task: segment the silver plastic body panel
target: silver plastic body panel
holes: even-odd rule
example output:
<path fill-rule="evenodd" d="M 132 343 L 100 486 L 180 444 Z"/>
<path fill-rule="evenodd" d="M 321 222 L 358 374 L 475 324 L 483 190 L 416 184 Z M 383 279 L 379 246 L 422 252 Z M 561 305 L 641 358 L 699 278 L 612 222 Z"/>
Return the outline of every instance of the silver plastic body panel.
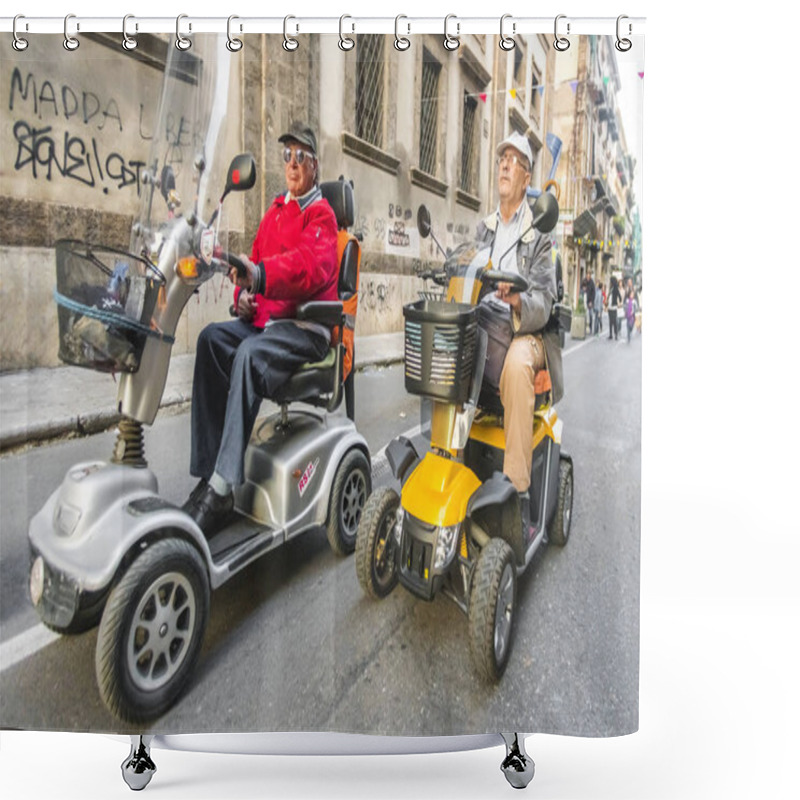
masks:
<path fill-rule="evenodd" d="M 257 420 L 245 457 L 245 483 L 236 490 L 236 507 L 238 511 L 270 527 L 286 530 L 287 538 L 304 529 L 325 524 L 328 511 L 328 503 L 337 467 L 347 451 L 353 448 L 360 448 L 369 460 L 367 443 L 349 419 L 343 416 L 332 416 L 320 412 L 289 409 L 288 424 L 282 426 L 280 413 Z"/>
<path fill-rule="evenodd" d="M 165 386 L 170 362 L 172 345 L 159 338 L 151 336 L 147 338 L 137 372 L 121 374 L 117 398 L 120 413 L 150 426 L 156 417 Z M 183 282 L 176 273 L 175 266 L 181 254 L 191 252 L 191 230 L 183 218 L 177 218 L 169 229 L 160 254 L 159 267 L 166 280 L 165 288 L 166 302 L 157 305 L 153 313 L 153 320 L 163 334 L 174 336 L 180 317 L 196 287 Z M 211 277 L 209 272 L 204 278 Z"/>
<path fill-rule="evenodd" d="M 88 462 L 71 467 L 61 485 L 29 523 L 29 541 L 51 567 L 75 579 L 82 591 L 95 591 L 105 589 L 113 579 L 119 564 L 131 548 L 154 531 L 169 528 L 182 529 L 195 543 L 208 559 L 210 555 L 206 541 L 197 525 L 178 508 L 164 505 L 155 512 L 143 514 L 133 512 L 129 507 L 132 502 L 150 499 L 159 500 L 157 479 L 150 469 L 124 466 L 101 462 Z M 65 536 L 63 520 L 70 520 L 78 511 L 80 516 L 71 533 Z"/>
<path fill-rule="evenodd" d="M 356 446 L 368 454 L 367 443 L 349 419 L 314 413 L 290 412 L 290 427 L 277 431 L 280 414 L 260 418 L 246 456 L 246 483 L 237 493 L 237 508 L 273 535 L 270 544 L 246 559 L 237 554 L 235 569 L 224 558 L 214 563 L 207 540 L 195 522 L 181 509 L 160 500 L 156 475 L 149 469 L 117 465 L 99 461 L 82 463 L 70 468 L 61 485 L 29 523 L 29 541 L 51 567 L 75 579 L 81 591 L 99 591 L 109 586 L 126 554 L 151 534 L 169 530 L 180 533 L 195 544 L 207 564 L 211 586 L 215 589 L 250 563 L 294 536 L 326 523 L 330 493 L 337 467 L 347 451 Z M 292 472 L 317 464 L 302 496 Z M 153 500 L 153 510 L 131 509 L 131 502 Z"/>

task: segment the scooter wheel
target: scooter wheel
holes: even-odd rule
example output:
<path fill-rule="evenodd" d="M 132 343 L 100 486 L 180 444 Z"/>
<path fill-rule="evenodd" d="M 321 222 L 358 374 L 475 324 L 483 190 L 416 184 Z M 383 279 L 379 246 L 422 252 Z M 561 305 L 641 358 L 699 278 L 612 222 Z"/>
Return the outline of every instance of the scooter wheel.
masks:
<path fill-rule="evenodd" d="M 371 490 L 371 471 L 369 461 L 360 449 L 351 449 L 343 458 L 334 477 L 327 521 L 327 535 L 330 546 L 336 555 L 343 556 L 350 554 L 355 549 L 357 532 L 362 513 Z"/>
<path fill-rule="evenodd" d="M 210 590 L 204 561 L 194 546 L 181 539 L 169 538 L 157 542 L 146 548 L 132 564 L 111 593 L 99 627 L 95 658 L 96 676 L 102 699 L 111 712 L 122 719 L 132 722 L 144 722 L 160 716 L 175 702 L 187 683 L 199 653 L 208 617 Z"/>
<path fill-rule="evenodd" d="M 549 533 L 549 539 L 553 544 L 562 547 L 567 543 L 569 537 L 571 524 L 573 493 L 573 472 L 572 461 L 568 458 L 562 457 L 559 462 L 557 507 L 553 522 L 552 529 Z"/>
<path fill-rule="evenodd" d="M 513 551 L 504 540 L 493 537 L 478 557 L 470 599 L 469 618 L 470 648 L 474 664 L 483 679 L 491 683 L 497 682 L 503 675 L 510 655 L 516 602 L 516 569 Z"/>
<path fill-rule="evenodd" d="M 366 505 L 358 531 L 356 546 L 356 571 L 359 582 L 366 595 L 373 599 L 382 599 L 390 594 L 398 582 L 398 575 L 395 554 L 396 547 L 393 535 L 400 499 L 396 491 L 389 487 L 383 487 L 371 495 Z"/>

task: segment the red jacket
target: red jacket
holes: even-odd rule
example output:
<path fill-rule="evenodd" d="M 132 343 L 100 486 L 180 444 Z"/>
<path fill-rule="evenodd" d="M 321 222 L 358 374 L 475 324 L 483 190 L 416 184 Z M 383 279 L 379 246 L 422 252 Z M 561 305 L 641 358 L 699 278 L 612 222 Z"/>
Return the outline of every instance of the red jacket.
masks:
<path fill-rule="evenodd" d="M 296 199 L 286 203 L 284 194 L 277 197 L 262 219 L 252 247 L 251 260 L 257 265 L 262 265 L 266 280 L 264 295 L 256 295 L 257 310 L 252 324 L 262 328 L 270 318 L 294 318 L 297 306 L 309 301 L 334 301 L 338 299 L 337 226 L 334 212 L 324 198 L 312 203 L 302 211 Z M 234 303 L 238 302 L 239 288 L 234 293 Z"/>

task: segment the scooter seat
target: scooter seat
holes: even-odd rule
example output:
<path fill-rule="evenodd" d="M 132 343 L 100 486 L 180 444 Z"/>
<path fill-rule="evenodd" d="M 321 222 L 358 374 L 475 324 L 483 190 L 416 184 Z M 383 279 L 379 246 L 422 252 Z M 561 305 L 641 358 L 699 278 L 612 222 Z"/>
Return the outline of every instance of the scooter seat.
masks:
<path fill-rule="evenodd" d="M 341 354 L 342 346 L 338 345 L 330 348 L 324 359 L 318 362 L 310 362 L 301 366 L 278 391 L 272 399 L 280 405 L 296 402 L 304 402 L 333 410 L 341 398 L 342 374 L 343 359 Z"/>
<path fill-rule="evenodd" d="M 336 356 L 335 348 L 330 348 L 324 359 L 317 362 L 310 362 L 305 364 L 300 367 L 299 372 L 303 371 L 319 369 L 326 369 L 335 366 Z"/>

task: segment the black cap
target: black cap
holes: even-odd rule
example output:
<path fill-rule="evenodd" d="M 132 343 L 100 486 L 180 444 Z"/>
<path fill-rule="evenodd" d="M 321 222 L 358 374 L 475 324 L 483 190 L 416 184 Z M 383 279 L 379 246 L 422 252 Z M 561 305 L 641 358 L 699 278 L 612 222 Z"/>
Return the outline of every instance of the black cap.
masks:
<path fill-rule="evenodd" d="M 315 134 L 311 127 L 303 123 L 297 122 L 293 122 L 290 126 L 289 131 L 281 135 L 278 140 L 281 144 L 287 141 L 293 140 L 310 148 L 315 157 L 317 153 L 317 143 Z"/>

